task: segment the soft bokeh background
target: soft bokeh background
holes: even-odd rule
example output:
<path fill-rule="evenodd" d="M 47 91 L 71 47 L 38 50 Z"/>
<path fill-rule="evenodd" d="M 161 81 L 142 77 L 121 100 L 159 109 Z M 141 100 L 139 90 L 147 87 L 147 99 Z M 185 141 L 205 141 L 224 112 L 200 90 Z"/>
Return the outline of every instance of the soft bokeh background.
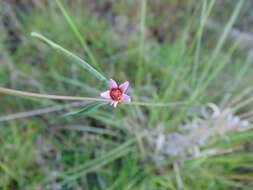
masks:
<path fill-rule="evenodd" d="M 36 99 L 0 94 L 0 190 L 81 190 L 120 189 L 143 190 L 172 190 L 176 189 L 195 190 L 211 189 L 218 190 L 244 190 L 253 188 L 253 151 L 252 136 L 253 108 L 252 104 L 253 60 L 253 1 L 249 0 L 107 0 L 61 0 L 62 10 L 55 0 L 0 0 L 0 86 L 30 92 L 75 96 L 99 97 L 100 92 L 107 89 L 94 76 L 45 44 L 30 36 L 30 32 L 38 32 L 84 59 L 107 77 L 122 82 L 127 80 L 131 83 L 128 92 L 134 100 L 146 102 L 163 102 L 168 103 L 187 102 L 187 104 L 164 107 L 121 105 L 116 109 L 106 105 L 86 114 L 68 118 L 60 117 L 65 113 L 85 107 L 89 102 L 73 102 Z"/>

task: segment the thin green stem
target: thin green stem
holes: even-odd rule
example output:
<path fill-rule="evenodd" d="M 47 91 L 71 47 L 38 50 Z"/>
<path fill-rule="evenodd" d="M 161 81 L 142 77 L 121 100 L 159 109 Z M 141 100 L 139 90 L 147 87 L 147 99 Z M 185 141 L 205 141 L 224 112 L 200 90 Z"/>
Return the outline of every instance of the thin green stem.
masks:
<path fill-rule="evenodd" d="M 76 100 L 93 101 L 108 101 L 105 99 L 89 97 L 84 97 L 70 96 L 66 96 L 54 95 L 44 94 L 34 93 L 22 91 L 16 90 L 5 88 L 0 87 L 0 93 L 2 93 L 17 96 L 26 96 L 34 98 L 50 99 L 61 100 Z"/>
<path fill-rule="evenodd" d="M 109 100 L 107 99 L 98 98 L 88 97 L 69 96 L 54 95 L 35 93 L 34 93 L 16 90 L 5 88 L 0 87 L 0 93 L 12 95 L 17 96 L 23 96 L 35 98 L 49 99 L 62 100 L 69 100 L 74 101 L 74 100 L 93 101 L 98 101 L 109 102 Z M 127 102 L 123 104 L 126 104 L 140 106 L 145 106 L 162 107 L 177 106 L 179 105 L 186 104 L 186 102 L 180 102 L 168 103 L 156 102 L 158 103 L 140 102 L 135 101 L 131 102 Z"/>
<path fill-rule="evenodd" d="M 207 0 L 204 0 L 203 3 L 202 12 L 201 10 L 200 26 L 197 32 L 196 36 L 197 42 L 196 49 L 194 57 L 193 74 L 192 72 L 193 84 L 195 85 L 197 78 L 197 72 L 200 62 L 199 64 L 200 56 L 201 52 L 202 38 L 203 33 L 206 22 L 210 14 L 215 2 L 215 0 L 210 1 L 209 5 L 207 5 Z"/>
<path fill-rule="evenodd" d="M 146 8 L 147 0 L 142 0 L 141 3 L 141 15 L 140 30 L 140 35 L 139 50 L 139 54 L 140 58 L 142 58 L 144 54 L 145 37 L 145 32 L 146 16 Z"/>
<path fill-rule="evenodd" d="M 137 88 L 137 94 L 140 89 L 141 83 L 141 81 L 142 77 L 144 68 L 143 59 L 145 52 L 145 32 L 146 14 L 146 8 L 147 0 L 141 0 L 141 7 L 140 24 L 140 33 L 139 50 L 139 55 L 138 66 L 136 82 Z"/>
<path fill-rule="evenodd" d="M 220 38 L 219 39 L 217 44 L 209 60 L 206 64 L 206 66 L 203 71 L 201 76 L 200 76 L 198 84 L 201 85 L 202 85 L 203 81 L 205 81 L 205 79 L 209 77 L 212 66 L 216 66 L 214 64 L 220 54 L 221 51 L 225 43 L 229 33 L 235 22 L 239 14 L 245 0 L 239 0 L 235 7 L 234 11 L 231 16 Z"/>

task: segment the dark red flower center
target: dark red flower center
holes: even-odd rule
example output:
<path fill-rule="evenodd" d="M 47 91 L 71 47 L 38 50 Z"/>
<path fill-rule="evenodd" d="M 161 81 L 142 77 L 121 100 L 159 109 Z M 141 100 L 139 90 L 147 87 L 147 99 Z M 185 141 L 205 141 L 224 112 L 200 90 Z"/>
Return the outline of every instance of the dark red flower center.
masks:
<path fill-rule="evenodd" d="M 110 96 L 112 100 L 116 101 L 120 101 L 122 97 L 123 93 L 123 91 L 119 88 L 112 88 L 110 91 Z"/>

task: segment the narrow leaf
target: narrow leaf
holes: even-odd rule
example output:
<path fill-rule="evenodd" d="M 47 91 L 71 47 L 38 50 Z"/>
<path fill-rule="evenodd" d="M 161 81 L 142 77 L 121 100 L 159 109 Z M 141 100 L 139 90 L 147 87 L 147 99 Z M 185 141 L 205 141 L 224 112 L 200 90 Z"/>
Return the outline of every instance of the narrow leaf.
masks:
<path fill-rule="evenodd" d="M 63 115 L 63 117 L 76 116 L 76 115 L 85 114 L 90 112 L 103 105 L 108 104 L 104 102 L 96 102 L 91 104 L 90 104 L 85 107 L 84 108 L 80 110 L 67 113 Z"/>
<path fill-rule="evenodd" d="M 99 70 L 99 66 L 96 59 L 86 42 L 83 35 L 79 32 L 72 18 L 71 18 L 62 4 L 60 0 L 56 0 L 56 2 L 62 13 L 65 19 L 69 25 L 72 30 L 74 34 L 77 38 L 81 44 L 81 45 L 87 54 L 92 64 Z"/>
<path fill-rule="evenodd" d="M 31 36 L 39 39 L 46 43 L 54 49 L 55 49 L 59 51 L 65 55 L 67 57 L 71 59 L 77 63 L 85 69 L 87 70 L 94 75 L 100 80 L 104 82 L 108 81 L 107 80 L 104 76 L 95 69 L 88 63 L 79 57 L 75 55 L 61 46 L 52 41 L 48 39 L 42 35 L 38 33 L 32 31 Z"/>

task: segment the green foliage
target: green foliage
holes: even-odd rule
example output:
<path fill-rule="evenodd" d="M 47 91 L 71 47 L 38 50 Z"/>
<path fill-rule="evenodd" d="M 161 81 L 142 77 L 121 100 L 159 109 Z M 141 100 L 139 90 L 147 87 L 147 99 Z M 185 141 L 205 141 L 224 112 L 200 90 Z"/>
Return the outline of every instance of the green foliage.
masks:
<path fill-rule="evenodd" d="M 232 28 L 241 24 L 242 10 L 246 9 L 247 1 L 224 1 L 223 7 L 215 0 L 205 0 L 198 4 L 194 1 L 145 1 L 106 1 L 78 0 L 74 2 L 65 0 L 47 1 L 39 3 L 27 13 L 22 11 L 11 16 L 14 30 L 18 32 L 21 43 L 9 42 L 10 36 L 7 30 L 0 28 L 0 75 L 0 86 L 27 91 L 67 96 L 96 97 L 105 89 L 98 81 L 106 81 L 107 76 L 121 82 L 126 80 L 130 81 L 129 93 L 134 101 L 155 102 L 165 102 L 171 105 L 167 107 L 121 105 L 114 109 L 108 105 L 100 109 L 106 102 L 98 102 L 83 106 L 83 102 L 76 102 L 76 107 L 84 107 L 80 109 L 68 106 L 63 100 L 27 99 L 0 94 L 0 120 L 7 120 L 0 123 L 0 189 L 6 190 L 13 189 L 67 189 L 152 190 L 163 190 L 185 189 L 189 190 L 208 189 L 252 189 L 252 130 L 231 132 L 215 136 L 204 144 L 198 145 L 201 154 L 197 156 L 165 156 L 164 160 L 160 159 L 158 142 L 162 142 L 162 136 L 153 136 L 157 129 L 160 135 L 176 133 L 188 134 L 188 129 L 182 132 L 180 127 L 195 120 L 206 120 L 211 123 L 213 118 L 205 118 L 200 114 L 202 106 L 210 101 L 232 109 L 251 97 L 251 90 L 243 94 L 244 89 L 252 85 L 252 61 L 245 58 L 245 50 L 240 51 L 240 43 L 229 38 Z M 252 107 L 250 103 L 235 111 L 235 115 L 247 119 L 252 120 Z M 210 28 L 208 21 L 218 15 L 222 17 L 215 29 Z M 32 32 L 32 36 L 46 42 L 52 49 L 31 39 L 30 31 L 37 31 L 42 34 Z M 12 114 L 21 112 L 21 119 L 11 120 Z M 5 6 L 1 6 L 1 19 L 6 19 Z M 51 112 L 38 113 L 37 108 L 43 108 Z M 63 109 L 70 112 L 65 115 L 74 117 L 60 117 L 63 113 Z M 157 147 L 149 142 L 150 138 L 157 142 Z M 16 51 L 10 51 L 10 45 L 16 47 Z"/>
<path fill-rule="evenodd" d="M 77 111 L 75 111 L 68 113 L 64 114 L 63 117 L 76 116 L 81 114 L 85 114 L 93 111 L 103 105 L 108 104 L 104 102 L 94 102 L 96 103 L 92 103 L 88 105 L 82 109 Z"/>
<path fill-rule="evenodd" d="M 37 32 L 33 32 L 32 31 L 31 36 L 39 39 L 45 42 L 50 46 L 55 49 L 60 51 L 61 52 L 67 57 L 68 57 L 72 60 L 79 64 L 85 69 L 86 69 L 99 79 L 104 82 L 106 82 L 107 81 L 105 77 L 96 70 L 89 64 L 77 56 L 65 49 L 59 45 L 53 42 L 40 34 L 36 33 Z"/>

